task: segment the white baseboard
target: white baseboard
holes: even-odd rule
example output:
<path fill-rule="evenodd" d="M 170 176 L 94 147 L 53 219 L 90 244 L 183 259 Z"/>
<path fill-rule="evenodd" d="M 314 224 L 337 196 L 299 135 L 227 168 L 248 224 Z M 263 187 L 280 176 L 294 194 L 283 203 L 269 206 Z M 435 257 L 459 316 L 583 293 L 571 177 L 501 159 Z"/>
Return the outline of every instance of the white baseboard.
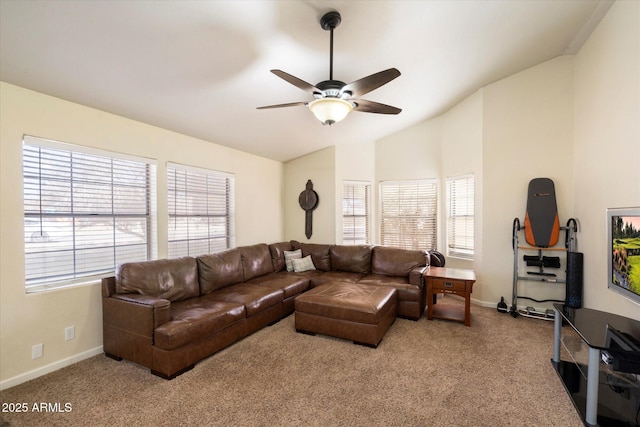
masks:
<path fill-rule="evenodd" d="M 47 365 L 22 374 L 16 376 L 0 382 L 0 391 L 23 383 L 47 374 L 89 358 L 103 353 L 103 346 L 100 346 L 52 363 Z"/>
<path fill-rule="evenodd" d="M 483 307 L 497 308 L 497 302 L 488 302 L 475 299 L 471 298 L 471 303 Z"/>

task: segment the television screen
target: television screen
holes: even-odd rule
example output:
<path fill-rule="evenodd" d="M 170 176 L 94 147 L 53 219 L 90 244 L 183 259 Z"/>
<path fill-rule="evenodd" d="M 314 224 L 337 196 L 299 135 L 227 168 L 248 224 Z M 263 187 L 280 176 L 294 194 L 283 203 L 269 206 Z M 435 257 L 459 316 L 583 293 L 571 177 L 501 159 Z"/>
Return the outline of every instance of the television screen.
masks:
<path fill-rule="evenodd" d="M 610 288 L 621 293 L 640 304 L 640 208 L 617 208 L 607 210 L 608 252 L 608 283 Z"/>

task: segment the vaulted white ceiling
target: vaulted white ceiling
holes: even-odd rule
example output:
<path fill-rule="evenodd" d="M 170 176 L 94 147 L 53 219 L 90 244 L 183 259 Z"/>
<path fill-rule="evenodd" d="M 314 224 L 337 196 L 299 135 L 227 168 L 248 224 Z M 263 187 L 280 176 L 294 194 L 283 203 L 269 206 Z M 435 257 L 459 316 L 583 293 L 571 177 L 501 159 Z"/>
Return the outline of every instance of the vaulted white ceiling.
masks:
<path fill-rule="evenodd" d="M 442 113 L 483 86 L 557 56 L 576 52 L 611 5 L 609 0 L 424 1 L 34 1 L 0 0 L 0 80 L 19 86 L 275 160 L 286 161 L 332 145 L 373 141 Z M 324 127 L 305 106 L 257 111 L 257 106 L 311 100 L 312 96 L 268 72 L 278 68 L 312 84 L 329 79 L 329 33 L 320 27 L 320 16 L 331 10 L 339 10 L 343 20 L 334 33 L 334 78 L 347 83 L 391 67 L 397 67 L 403 75 L 362 98 L 403 108 L 399 116 L 352 112 L 343 122 Z"/>

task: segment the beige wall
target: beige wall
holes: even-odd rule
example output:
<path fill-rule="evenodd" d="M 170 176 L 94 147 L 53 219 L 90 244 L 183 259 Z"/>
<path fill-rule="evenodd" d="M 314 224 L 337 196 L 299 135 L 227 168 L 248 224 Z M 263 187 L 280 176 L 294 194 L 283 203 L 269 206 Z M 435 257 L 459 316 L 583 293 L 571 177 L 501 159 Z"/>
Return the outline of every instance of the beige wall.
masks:
<path fill-rule="evenodd" d="M 640 319 L 640 307 L 618 294 L 607 289 L 606 238 L 606 222 L 605 217 L 607 208 L 640 206 L 640 2 L 628 1 L 617 1 L 575 58 L 575 145 L 574 149 L 575 193 L 573 210 L 581 225 L 579 248 L 584 254 L 584 302 L 586 306 L 606 311 L 613 311 L 631 318 Z"/>
<path fill-rule="evenodd" d="M 482 226 L 483 238 L 481 251 L 484 255 L 482 273 L 483 300 L 488 303 L 497 303 L 503 295 L 506 301 L 511 301 L 514 254 L 511 245 L 513 219 L 518 218 L 523 226 L 526 207 L 528 182 L 533 178 L 546 177 L 554 181 L 560 221 L 562 226 L 575 214 L 572 210 L 573 200 L 573 57 L 566 56 L 556 58 L 485 87 L 483 91 L 484 100 L 483 107 L 483 203 L 484 209 Z M 553 283 L 522 281 L 519 285 L 518 294 L 540 299 L 564 299 L 564 286 Z M 551 306 L 523 300 L 519 304 L 542 308 Z M 520 232 L 520 243 L 525 244 L 524 237 Z M 559 247 L 565 247 L 562 238 Z"/>
<path fill-rule="evenodd" d="M 424 179 L 438 178 L 440 174 L 441 163 L 440 159 L 441 141 L 441 119 L 438 118 L 423 122 L 397 133 L 376 141 L 375 146 L 375 172 L 377 181 Z"/>
<path fill-rule="evenodd" d="M 453 177 L 470 173 L 474 175 L 475 197 L 474 203 L 475 215 L 475 252 L 473 261 L 448 256 L 446 252 L 446 207 L 444 203 L 440 203 L 439 215 L 442 233 L 441 251 L 447 256 L 447 267 L 472 269 L 476 271 L 477 284 L 483 283 L 482 268 L 483 253 L 482 249 L 483 235 L 483 191 L 483 91 L 482 89 L 466 99 L 442 116 L 441 147 L 441 189 L 444 201 L 446 194 L 445 180 L 449 177 Z M 483 287 L 478 285 L 474 287 L 473 299 L 477 301 L 483 301 Z"/>
<path fill-rule="evenodd" d="M 25 295 L 24 286 L 24 259 L 22 195 L 21 145 L 24 134 L 154 159 L 158 166 L 158 218 L 159 258 L 167 254 L 166 169 L 167 161 L 234 173 L 236 178 L 236 245 L 277 241 L 283 238 L 283 164 L 168 131 L 6 84 L 0 84 L 0 341 L 0 387 L 3 388 L 100 352 L 102 344 L 102 316 L 99 284 L 94 284 L 68 289 Z M 31 360 L 31 346 L 44 343 L 44 357 Z M 75 324 L 76 339 L 64 342 L 64 328 Z"/>

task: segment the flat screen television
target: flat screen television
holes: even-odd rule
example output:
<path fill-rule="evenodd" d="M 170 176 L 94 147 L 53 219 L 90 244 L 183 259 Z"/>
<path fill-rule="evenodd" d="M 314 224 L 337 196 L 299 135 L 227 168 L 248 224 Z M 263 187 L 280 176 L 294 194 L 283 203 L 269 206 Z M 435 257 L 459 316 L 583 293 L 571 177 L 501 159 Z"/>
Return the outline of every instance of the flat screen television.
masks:
<path fill-rule="evenodd" d="M 640 305 L 640 207 L 634 208 L 613 208 L 607 209 L 607 238 L 608 284 L 609 288 L 622 294 Z"/>

